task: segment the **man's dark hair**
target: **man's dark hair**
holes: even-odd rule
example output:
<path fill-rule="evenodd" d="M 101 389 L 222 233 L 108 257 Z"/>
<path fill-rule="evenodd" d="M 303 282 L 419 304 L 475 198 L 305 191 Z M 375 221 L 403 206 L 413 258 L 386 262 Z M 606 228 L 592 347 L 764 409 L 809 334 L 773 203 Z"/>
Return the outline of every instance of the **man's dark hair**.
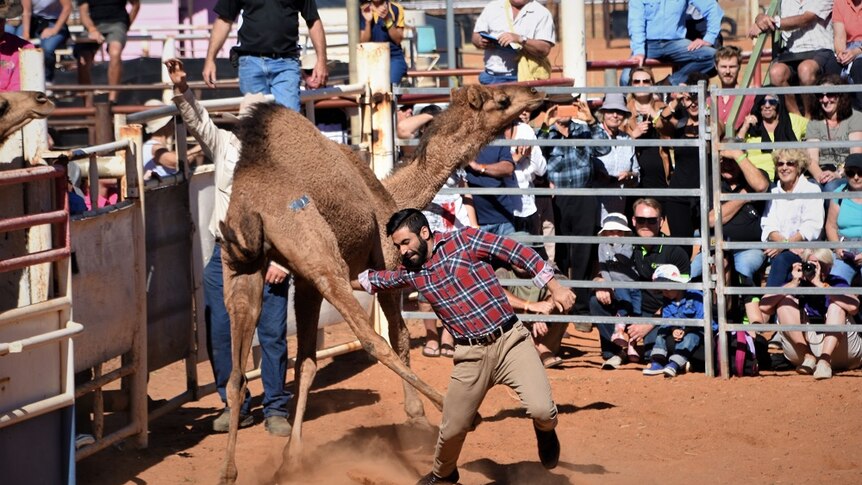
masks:
<path fill-rule="evenodd" d="M 420 110 L 419 114 L 429 114 L 432 116 L 436 116 L 442 112 L 443 110 L 441 107 L 435 104 L 431 104 L 424 107 Z"/>
<path fill-rule="evenodd" d="M 418 235 L 423 227 L 428 227 L 429 224 L 425 216 L 420 210 L 413 208 L 407 208 L 399 211 L 391 216 L 386 226 L 386 235 L 390 236 L 401 228 L 405 226 L 412 232 Z"/>

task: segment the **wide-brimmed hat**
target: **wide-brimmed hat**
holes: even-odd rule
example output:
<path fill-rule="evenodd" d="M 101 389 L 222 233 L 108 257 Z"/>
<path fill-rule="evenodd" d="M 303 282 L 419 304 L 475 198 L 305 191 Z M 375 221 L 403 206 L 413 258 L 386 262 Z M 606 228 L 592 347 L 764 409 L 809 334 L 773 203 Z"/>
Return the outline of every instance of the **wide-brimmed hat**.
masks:
<path fill-rule="evenodd" d="M 23 9 L 22 5 L 20 0 L 0 0 L 0 18 L 9 19 L 18 17 L 22 15 Z"/>
<path fill-rule="evenodd" d="M 614 110 L 624 112 L 628 116 L 632 115 L 626 104 L 625 97 L 623 93 L 608 93 L 605 97 L 599 111 L 607 111 Z"/>
<path fill-rule="evenodd" d="M 627 225 L 626 217 L 622 213 L 618 213 L 609 213 L 603 220 L 601 229 L 598 234 L 600 235 L 607 231 L 622 231 L 631 233 L 632 231 Z"/>
<path fill-rule="evenodd" d="M 683 276 L 675 265 L 668 264 L 666 265 L 662 265 L 657 267 L 652 276 L 653 281 L 667 281 L 681 283 L 685 283 L 689 282 L 690 278 Z"/>
<path fill-rule="evenodd" d="M 145 127 L 146 134 L 151 134 L 155 133 L 167 125 L 173 118 L 171 115 L 163 117 L 152 119 L 146 122 Z M 144 105 L 150 107 L 158 107 L 165 106 L 165 103 L 156 99 L 150 99 L 145 102 Z"/>
<path fill-rule="evenodd" d="M 234 115 L 231 113 L 224 113 L 222 114 L 225 119 L 231 120 L 237 122 L 249 114 L 252 107 L 259 103 L 266 102 L 266 96 L 261 93 L 248 93 L 250 94 L 245 94 L 239 106 L 239 110 L 238 115 Z"/>
<path fill-rule="evenodd" d="M 855 153 L 849 155 L 845 160 L 844 168 L 852 167 L 857 168 L 862 168 L 862 153 Z"/>

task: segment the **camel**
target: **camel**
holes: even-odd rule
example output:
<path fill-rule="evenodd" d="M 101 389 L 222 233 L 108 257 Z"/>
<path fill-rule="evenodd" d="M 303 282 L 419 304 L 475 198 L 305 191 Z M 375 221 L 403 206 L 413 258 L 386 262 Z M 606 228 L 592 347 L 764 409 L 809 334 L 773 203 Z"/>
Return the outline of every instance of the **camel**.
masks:
<path fill-rule="evenodd" d="M 301 431 L 309 390 L 316 371 L 317 322 L 323 297 L 341 313 L 367 352 L 404 379 L 405 411 L 411 421 L 427 426 L 417 389 L 440 410 L 444 398 L 409 369 L 409 338 L 396 294 L 378 294 L 378 300 L 390 326 L 391 349 L 370 327 L 368 315 L 354 296 L 349 282 L 365 269 L 395 268 L 400 262 L 398 253 L 385 233 L 385 224 L 393 213 L 404 207 L 426 207 L 455 168 L 466 165 L 489 142 L 523 111 L 537 108 L 546 97 L 532 88 L 516 86 L 495 87 L 469 86 L 452 92 L 450 107 L 432 122 L 419 144 L 414 161 L 379 182 L 367 164 L 346 147 L 327 140 L 308 120 L 291 110 L 270 104 L 260 105 L 240 125 L 238 135 L 242 142 L 241 158 L 235 172 L 230 206 L 222 227 L 225 300 L 231 321 L 233 370 L 228 385 L 228 405 L 236 410 L 245 389 L 242 371 L 248 355 L 261 307 L 266 262 L 268 258 L 290 269 L 295 279 L 295 301 L 298 346 L 295 371 L 297 403 L 293 428 L 285 454 L 288 466 L 301 452 Z M 234 459 L 239 413 L 232 413 L 222 483 L 233 483 L 238 475 Z"/>
<path fill-rule="evenodd" d="M 54 110 L 54 103 L 48 99 L 44 93 L 33 91 L 20 91 L 18 92 L 0 92 L 0 145 L 2 145 L 10 135 L 34 119 L 44 119 Z"/>

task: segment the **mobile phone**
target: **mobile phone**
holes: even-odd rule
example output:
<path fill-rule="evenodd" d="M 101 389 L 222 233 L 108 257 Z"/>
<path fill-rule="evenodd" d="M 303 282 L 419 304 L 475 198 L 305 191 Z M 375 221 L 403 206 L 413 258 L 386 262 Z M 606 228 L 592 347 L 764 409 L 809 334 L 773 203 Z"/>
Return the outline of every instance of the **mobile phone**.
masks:
<path fill-rule="evenodd" d="M 576 105 L 559 105 L 557 109 L 557 117 L 561 118 L 568 117 L 572 117 L 572 118 L 576 117 L 579 111 L 579 107 Z"/>
<path fill-rule="evenodd" d="M 498 38 L 486 32 L 479 32 L 480 37 L 481 37 L 489 41 L 494 43 L 498 43 Z"/>

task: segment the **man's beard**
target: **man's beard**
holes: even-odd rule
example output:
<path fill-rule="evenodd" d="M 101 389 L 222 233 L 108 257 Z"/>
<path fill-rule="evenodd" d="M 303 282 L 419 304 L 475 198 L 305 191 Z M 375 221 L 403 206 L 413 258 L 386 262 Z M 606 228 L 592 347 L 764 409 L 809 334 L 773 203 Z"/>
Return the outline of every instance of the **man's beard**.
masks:
<path fill-rule="evenodd" d="M 419 238 L 419 245 L 418 252 L 411 251 L 406 254 L 402 255 L 402 263 L 408 270 L 419 270 L 427 260 L 427 255 L 428 243 L 423 239 Z M 412 260 L 415 255 L 415 262 Z"/>

